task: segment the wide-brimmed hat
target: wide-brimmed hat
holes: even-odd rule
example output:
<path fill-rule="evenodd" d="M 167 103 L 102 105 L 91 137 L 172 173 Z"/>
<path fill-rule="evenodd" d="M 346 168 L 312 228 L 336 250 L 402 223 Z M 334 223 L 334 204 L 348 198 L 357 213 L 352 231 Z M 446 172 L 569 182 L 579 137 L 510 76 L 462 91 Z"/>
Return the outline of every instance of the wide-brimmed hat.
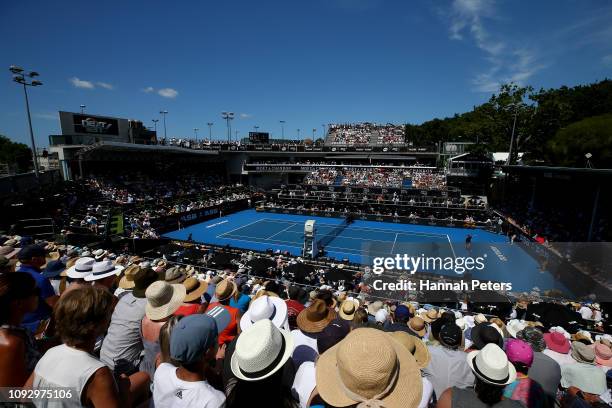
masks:
<path fill-rule="evenodd" d="M 156 282 L 159 278 L 157 274 L 150 268 L 144 268 L 140 267 L 140 269 L 133 278 L 134 280 L 134 286 L 132 290 L 132 295 L 137 298 L 146 298 L 146 290 L 152 283 Z"/>
<path fill-rule="evenodd" d="M 383 302 L 381 301 L 375 301 L 369 304 L 368 304 L 367 308 L 368 314 L 372 315 L 373 317 L 382 307 L 383 309 Z"/>
<path fill-rule="evenodd" d="M 415 357 L 418 367 L 421 369 L 425 368 L 429 363 L 431 358 L 429 350 L 423 341 L 419 338 L 403 331 L 396 331 L 390 333 L 391 336 L 405 347 L 406 347 L 411 354 Z"/>
<path fill-rule="evenodd" d="M 187 275 L 184 268 L 178 266 L 174 266 L 165 270 L 164 279 L 167 283 L 174 284 L 182 283 L 186 279 Z"/>
<path fill-rule="evenodd" d="M 47 278 L 54 278 L 58 276 L 66 269 L 65 265 L 62 261 L 58 259 L 59 260 L 53 260 L 47 263 L 45 267 L 42 271 L 42 276 L 46 277 Z"/>
<path fill-rule="evenodd" d="M 590 364 L 594 364 L 596 356 L 594 351 L 591 347 L 584 344 L 578 341 L 574 341 L 571 345 L 571 357 L 575 360 L 580 363 Z"/>
<path fill-rule="evenodd" d="M 519 331 L 523 330 L 526 326 L 525 322 L 520 320 L 514 319 L 513 319 L 508 322 L 506 326 L 506 330 L 511 337 L 516 338 Z"/>
<path fill-rule="evenodd" d="M 147 299 L 147 303 L 145 308 L 146 316 L 152 320 L 160 320 L 170 316 L 182 305 L 186 294 L 185 286 L 181 284 L 169 284 L 164 281 L 156 281 L 149 286 L 145 291 L 145 295 Z"/>
<path fill-rule="evenodd" d="M 322 331 L 337 315 L 335 311 L 327 307 L 325 301 L 321 299 L 315 299 L 311 305 L 299 313 L 296 320 L 299 329 L 308 333 L 317 333 Z"/>
<path fill-rule="evenodd" d="M 184 301 L 189 302 L 199 299 L 208 288 L 208 283 L 201 281 L 194 277 L 189 277 L 182 283 L 185 287 L 186 291 L 186 295 Z"/>
<path fill-rule="evenodd" d="M 586 331 L 580 331 L 571 336 L 572 341 L 580 341 L 592 344 L 594 343 L 590 332 Z"/>
<path fill-rule="evenodd" d="M 280 329 L 273 324 L 271 320 L 267 319 L 263 319 L 254 323 L 240 334 L 237 339 L 234 352 L 232 355 L 230 364 L 233 374 L 238 378 L 245 381 L 258 381 L 269 377 L 281 369 L 291 356 L 294 348 L 294 342 L 293 338 L 288 330 Z"/>
<path fill-rule="evenodd" d="M 92 269 L 94 262 L 95 264 L 95 259 L 90 257 L 81 257 L 74 262 L 74 265 L 67 269 L 66 273 L 69 278 L 76 279 L 83 279 L 88 275 L 92 273 Z"/>
<path fill-rule="evenodd" d="M 544 333 L 543 337 L 547 347 L 551 350 L 563 354 L 568 354 L 570 347 L 570 342 L 562 333 L 558 332 L 552 332 L 550 333 Z"/>
<path fill-rule="evenodd" d="M 452 322 L 449 322 L 442 326 L 440 330 L 438 338 L 439 342 L 444 346 L 448 348 L 455 349 L 459 347 L 462 343 L 463 339 L 463 333 L 461 328 L 456 324 Z"/>
<path fill-rule="evenodd" d="M 475 324 L 479 324 L 486 323 L 488 322 L 487 318 L 482 314 L 477 314 L 474 318 L 474 320 Z"/>
<path fill-rule="evenodd" d="M 524 365 L 527 367 L 531 367 L 533 363 L 534 357 L 534 352 L 530 344 L 522 340 L 516 339 L 514 338 L 507 341 L 505 347 L 505 352 L 507 356 L 509 361 L 514 364 L 518 364 L 519 363 Z"/>
<path fill-rule="evenodd" d="M 496 325 L 482 324 L 477 324 L 471 331 L 471 340 L 476 348 L 480 350 L 484 348 L 487 344 L 492 343 L 497 345 L 498 347 L 503 348 L 503 337 L 500 333 L 497 327 L 493 327 Z"/>
<path fill-rule="evenodd" d="M 113 275 L 116 276 L 125 268 L 122 266 L 113 264 L 111 261 L 101 261 L 99 262 L 94 262 L 92 268 L 91 273 L 85 276 L 84 279 L 86 281 L 94 281 L 102 279 Z"/>
<path fill-rule="evenodd" d="M 529 326 L 518 332 L 516 338 L 524 341 L 530 344 L 532 348 L 536 352 L 542 352 L 546 347 L 546 343 L 544 340 L 543 333 L 537 328 Z"/>
<path fill-rule="evenodd" d="M 408 320 L 407 324 L 410 330 L 416 334 L 420 337 L 424 336 L 426 332 L 426 326 L 425 322 L 421 317 L 417 316 L 416 316 Z"/>
<path fill-rule="evenodd" d="M 12 248 L 14 247 L 9 245 L 5 245 L 0 247 L 0 256 L 4 256 L 5 258 L 10 259 L 16 255 L 20 252 L 21 248 Z"/>
<path fill-rule="evenodd" d="M 98 249 L 94 251 L 93 252 L 92 254 L 96 260 L 97 261 L 101 261 L 106 255 L 107 253 L 108 252 L 102 249 Z"/>
<path fill-rule="evenodd" d="M 133 289 L 135 285 L 135 276 L 139 273 L 141 273 L 141 268 L 137 265 L 133 264 L 124 269 L 124 273 L 122 278 L 120 280 L 118 286 L 123 289 Z"/>
<path fill-rule="evenodd" d="M 336 407 L 345 407 L 363 402 L 372 406 L 382 406 L 389 408 L 417 407 L 422 397 L 422 381 L 418 365 L 414 357 L 405 346 L 389 334 L 373 328 L 359 328 L 350 332 L 346 338 L 320 355 L 316 365 L 316 381 L 318 392 L 324 401 Z"/>
<path fill-rule="evenodd" d="M 352 298 L 350 298 L 342 302 L 339 309 L 339 315 L 342 319 L 347 320 L 352 320 L 356 311 L 358 310 L 359 306 L 359 300 Z"/>
<path fill-rule="evenodd" d="M 468 353 L 467 358 L 468 363 L 474 374 L 476 376 L 483 381 L 489 384 L 500 386 L 508 385 L 516 380 L 516 369 L 509 361 L 504 351 L 496 344 L 490 343 L 485 345 L 483 349 Z"/>
<path fill-rule="evenodd" d="M 241 318 L 240 323 L 240 328 L 243 331 L 250 327 L 259 320 L 266 319 L 271 320 L 276 327 L 288 330 L 288 310 L 286 302 L 280 298 L 265 295 L 258 298 L 251 303 L 248 309 Z"/>
<path fill-rule="evenodd" d="M 602 366 L 612 367 L 612 349 L 608 346 L 599 342 L 596 342 L 593 348 L 595 355 L 595 359 L 596 363 Z"/>
<path fill-rule="evenodd" d="M 436 320 L 440 317 L 440 315 L 437 310 L 433 309 L 430 309 L 426 312 L 421 314 L 420 316 L 425 322 L 430 323 L 434 322 Z"/>
<path fill-rule="evenodd" d="M 237 289 L 236 283 L 227 279 L 224 279 L 218 283 L 215 288 L 215 296 L 219 302 L 224 301 L 230 298 L 236 293 Z"/>

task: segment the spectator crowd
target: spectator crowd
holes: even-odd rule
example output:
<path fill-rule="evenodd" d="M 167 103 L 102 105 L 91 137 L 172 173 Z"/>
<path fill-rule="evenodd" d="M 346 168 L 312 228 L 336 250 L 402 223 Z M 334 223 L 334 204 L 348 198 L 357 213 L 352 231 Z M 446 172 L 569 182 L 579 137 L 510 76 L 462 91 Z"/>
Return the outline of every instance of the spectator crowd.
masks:
<path fill-rule="evenodd" d="M 17 236 L 0 237 L 0 386 L 39 389 L 61 385 L 75 391 L 56 406 L 106 406 L 318 407 L 605 407 L 612 402 L 612 343 L 606 311 L 596 301 L 548 303 L 533 293 L 519 298 L 506 313 L 480 314 L 468 300 L 450 308 L 412 300 L 399 301 L 378 298 L 367 287 L 359 273 L 332 280 L 328 271 L 313 270 L 306 285 L 287 280 L 289 271 L 305 263 L 274 250 L 265 254 L 241 253 L 218 269 L 211 266 L 227 253 L 204 249 L 202 262 L 178 262 L 161 248 L 157 258 L 145 258 L 120 250 L 68 246 Z M 531 312 L 544 306 L 556 308 L 555 316 L 568 316 L 564 321 Z M 179 252 L 186 254 L 194 249 L 186 244 Z M 336 275 L 350 265 L 335 265 Z M 36 406 L 48 406 L 49 401 L 34 400 Z"/>

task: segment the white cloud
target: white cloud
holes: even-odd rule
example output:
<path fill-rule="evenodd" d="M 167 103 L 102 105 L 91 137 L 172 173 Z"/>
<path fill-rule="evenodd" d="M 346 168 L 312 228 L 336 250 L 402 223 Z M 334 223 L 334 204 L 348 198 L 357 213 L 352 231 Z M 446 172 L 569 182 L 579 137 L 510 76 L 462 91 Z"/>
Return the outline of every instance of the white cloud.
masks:
<path fill-rule="evenodd" d="M 58 120 L 58 114 L 46 113 L 35 113 L 33 116 L 36 118 L 48 120 Z"/>
<path fill-rule="evenodd" d="M 253 117 L 253 115 L 252 114 L 244 113 L 240 113 L 240 115 L 239 115 L 241 119 L 248 119 Z"/>
<path fill-rule="evenodd" d="M 178 91 L 172 88 L 164 88 L 160 89 L 156 92 L 161 96 L 167 98 L 176 98 L 177 94 L 178 96 Z"/>
<path fill-rule="evenodd" d="M 96 84 L 99 86 L 108 90 L 110 90 L 114 89 L 114 86 L 112 84 L 104 82 L 97 82 Z"/>
<path fill-rule="evenodd" d="M 141 90 L 146 93 L 150 93 L 154 92 L 155 89 L 153 87 L 149 86 L 143 89 Z"/>
<path fill-rule="evenodd" d="M 447 15 L 449 19 L 449 37 L 453 40 L 460 41 L 468 38 L 472 39 L 476 47 L 484 53 L 484 58 L 488 63 L 488 68 L 483 72 L 476 73 L 472 81 L 475 91 L 482 92 L 497 92 L 502 83 L 513 82 L 523 85 L 538 71 L 545 66 L 538 62 L 535 51 L 526 47 L 509 44 L 487 29 L 485 21 L 496 17 L 494 4 L 492 0 L 454 0 L 450 11 Z"/>
<path fill-rule="evenodd" d="M 82 80 L 76 77 L 74 77 L 70 79 L 69 80 L 75 88 L 91 89 L 95 88 L 94 84 L 90 81 Z"/>

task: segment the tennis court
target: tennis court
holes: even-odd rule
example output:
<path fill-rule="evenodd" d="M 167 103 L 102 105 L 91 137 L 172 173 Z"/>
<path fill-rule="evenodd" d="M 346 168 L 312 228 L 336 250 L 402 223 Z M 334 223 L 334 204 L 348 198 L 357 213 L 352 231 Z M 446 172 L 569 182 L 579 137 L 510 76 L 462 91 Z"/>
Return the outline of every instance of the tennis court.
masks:
<path fill-rule="evenodd" d="M 302 254 L 304 222 L 315 219 L 316 231 L 315 241 L 325 239 L 325 251 L 327 255 L 336 259 L 347 259 L 352 262 L 371 265 L 372 257 L 390 257 L 396 254 L 403 254 L 448 257 L 484 256 L 487 260 L 485 270 L 471 273 L 474 279 L 490 279 L 503 282 L 512 282 L 515 290 L 530 292 L 533 288 L 567 290 L 553 275 L 543 270 L 541 261 L 534 258 L 518 246 L 509 244 L 505 236 L 483 230 L 357 220 L 347 226 L 343 226 L 344 220 L 339 218 L 259 212 L 251 209 L 214 219 L 165 234 L 170 239 L 187 240 L 190 234 L 194 242 L 204 243 L 263 251 L 270 249 L 286 251 L 298 256 Z M 473 249 L 469 252 L 464 245 L 467 234 L 473 235 Z"/>

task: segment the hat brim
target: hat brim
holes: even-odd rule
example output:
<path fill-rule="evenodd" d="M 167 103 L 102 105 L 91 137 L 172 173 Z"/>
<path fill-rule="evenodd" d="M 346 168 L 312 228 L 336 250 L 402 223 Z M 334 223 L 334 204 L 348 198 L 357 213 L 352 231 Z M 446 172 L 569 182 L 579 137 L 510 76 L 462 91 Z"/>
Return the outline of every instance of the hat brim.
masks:
<path fill-rule="evenodd" d="M 148 301 L 145 307 L 145 313 L 147 317 L 151 320 L 161 320 L 166 318 L 172 315 L 183 304 L 186 293 L 185 285 L 179 284 L 173 284 L 171 285 L 173 292 L 172 296 L 169 302 L 163 305 L 158 307 L 153 307 Z"/>
<path fill-rule="evenodd" d="M 299 313 L 296 319 L 297 327 L 304 332 L 309 333 L 319 333 L 325 329 L 337 316 L 336 312 L 334 310 L 327 308 L 328 312 L 326 318 L 319 321 L 311 321 L 307 319 L 307 308 Z"/>
<path fill-rule="evenodd" d="M 3 255 L 6 259 L 11 259 L 17 255 L 21 250 L 21 248 L 15 248 L 14 250 L 8 253 Z"/>
<path fill-rule="evenodd" d="M 191 302 L 195 300 L 200 298 L 207 289 L 208 287 L 208 283 L 202 281 L 198 281 L 199 283 L 199 287 L 193 291 L 186 294 L 184 301 L 187 302 Z"/>
<path fill-rule="evenodd" d="M 92 273 L 91 270 L 86 272 L 82 272 L 76 271 L 76 264 L 65 270 L 66 276 L 73 279 L 84 279 L 84 278 Z"/>
<path fill-rule="evenodd" d="M 238 378 L 245 381 L 253 382 L 262 380 L 271 376 L 283 367 L 292 355 L 294 348 L 294 341 L 293 337 L 289 331 L 280 328 L 279 330 L 285 341 L 285 347 L 283 355 L 277 364 L 272 367 L 269 367 L 262 376 L 254 377 L 247 377 L 242 374 L 237 360 L 237 356 L 235 352 L 232 355 L 230 365 L 233 374 Z"/>
<path fill-rule="evenodd" d="M 229 299 L 236 294 L 237 290 L 237 286 L 236 283 L 232 281 L 231 283 L 233 288 L 231 293 L 225 297 L 223 298 L 218 297 L 217 293 L 215 293 L 215 298 L 216 296 L 217 301 L 221 302 Z"/>
<path fill-rule="evenodd" d="M 547 348 L 558 353 L 563 354 L 568 354 L 570 350 L 571 346 L 569 341 L 566 340 L 562 345 L 557 344 L 553 342 L 551 337 L 551 333 L 544 333 L 543 338 Z"/>
<path fill-rule="evenodd" d="M 421 374 L 414 356 L 399 342 L 386 333 L 385 333 L 397 356 L 399 364 L 399 371 L 395 385 L 386 396 L 381 399 L 387 408 L 417 407 L 422 397 L 422 383 Z M 344 407 L 360 403 L 347 396 L 339 379 L 338 370 L 337 351 L 342 341 L 321 354 L 316 364 L 316 378 L 317 390 L 325 402 L 336 407 Z"/>
<path fill-rule="evenodd" d="M 426 314 L 422 314 L 418 317 L 421 317 L 425 322 L 430 323 L 434 322 L 434 321 L 438 320 L 439 317 L 433 318 L 433 319 L 428 317 Z"/>
<path fill-rule="evenodd" d="M 288 320 L 288 310 L 287 305 L 284 300 L 278 297 L 268 296 L 269 300 L 273 303 L 276 310 L 274 317 L 271 320 L 274 326 L 278 328 L 287 330 Z M 247 329 L 252 326 L 255 322 L 251 321 L 251 314 L 252 310 L 250 307 L 243 315 L 240 320 L 240 329 L 243 331 Z"/>
<path fill-rule="evenodd" d="M 124 268 L 123 266 L 115 265 L 113 270 L 103 274 L 98 275 L 94 275 L 93 272 L 89 274 L 84 277 L 84 280 L 88 282 L 93 281 L 100 280 L 113 275 L 118 276 L 120 273 Z"/>
<path fill-rule="evenodd" d="M 474 375 L 483 381 L 488 384 L 500 386 L 506 385 L 510 384 L 516 380 L 516 369 L 512 363 L 508 362 L 508 368 L 509 372 L 507 381 L 503 383 L 494 382 L 480 374 L 474 369 L 473 359 L 482 351 L 479 350 L 468 353 L 467 360 L 468 364 Z"/>
<path fill-rule="evenodd" d="M 126 279 L 128 277 L 124 275 L 120 280 L 118 285 L 120 288 L 129 290 L 134 288 L 135 286 L 135 281 Z"/>
<path fill-rule="evenodd" d="M 481 337 L 481 330 L 485 327 L 489 326 L 486 324 L 480 324 L 473 327 L 471 333 L 470 339 L 473 343 L 478 349 L 482 349 L 486 344 Z M 498 346 L 503 349 L 504 348 L 503 333 L 498 338 L 498 342 L 493 344 L 499 345 Z M 496 329 L 497 333 L 499 333 L 499 329 Z"/>

